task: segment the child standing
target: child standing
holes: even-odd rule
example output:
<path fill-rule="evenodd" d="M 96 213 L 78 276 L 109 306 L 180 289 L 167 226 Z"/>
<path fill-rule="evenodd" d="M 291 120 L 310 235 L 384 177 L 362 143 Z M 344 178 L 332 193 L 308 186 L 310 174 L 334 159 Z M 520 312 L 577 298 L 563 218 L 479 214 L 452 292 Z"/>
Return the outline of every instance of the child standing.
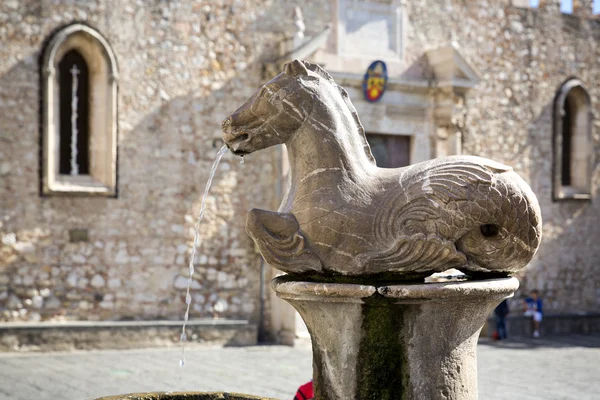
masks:
<path fill-rule="evenodd" d="M 530 297 L 525 299 L 525 316 L 532 317 L 533 329 L 533 337 L 538 338 L 540 337 L 540 332 L 539 332 L 543 314 L 543 305 L 542 300 L 539 296 L 539 292 L 536 290 L 532 290 Z"/>

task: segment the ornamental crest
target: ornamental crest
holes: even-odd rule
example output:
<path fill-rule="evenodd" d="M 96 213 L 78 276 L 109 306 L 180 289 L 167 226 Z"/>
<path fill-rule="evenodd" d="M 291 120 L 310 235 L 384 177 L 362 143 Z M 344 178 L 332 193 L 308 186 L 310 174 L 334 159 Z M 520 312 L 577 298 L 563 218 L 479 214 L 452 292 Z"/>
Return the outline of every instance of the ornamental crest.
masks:
<path fill-rule="evenodd" d="M 388 79 L 386 64 L 383 61 L 377 60 L 370 65 L 363 79 L 363 90 L 366 101 L 375 102 L 381 99 L 384 93 L 386 84 Z"/>

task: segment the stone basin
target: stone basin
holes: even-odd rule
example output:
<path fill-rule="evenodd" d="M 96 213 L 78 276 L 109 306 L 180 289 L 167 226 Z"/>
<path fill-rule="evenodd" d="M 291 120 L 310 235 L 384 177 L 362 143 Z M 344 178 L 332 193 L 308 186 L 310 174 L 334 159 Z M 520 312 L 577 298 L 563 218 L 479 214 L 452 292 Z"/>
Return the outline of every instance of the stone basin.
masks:
<path fill-rule="evenodd" d="M 220 392 L 153 392 L 149 393 L 141 393 L 121 395 L 105 397 L 96 400 L 276 400 L 269 398 L 236 393 Z"/>

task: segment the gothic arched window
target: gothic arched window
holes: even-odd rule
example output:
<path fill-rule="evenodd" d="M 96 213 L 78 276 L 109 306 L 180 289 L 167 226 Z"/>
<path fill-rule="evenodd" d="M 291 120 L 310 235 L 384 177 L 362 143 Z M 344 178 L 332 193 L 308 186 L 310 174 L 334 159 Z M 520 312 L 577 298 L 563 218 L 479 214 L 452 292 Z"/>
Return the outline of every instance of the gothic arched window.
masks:
<path fill-rule="evenodd" d="M 554 102 L 554 172 L 553 183 L 555 200 L 570 199 L 591 199 L 591 183 L 592 151 L 591 136 L 592 118 L 590 96 L 579 79 L 570 79 L 560 87 Z"/>
<path fill-rule="evenodd" d="M 44 51 L 42 69 L 43 91 L 43 179 L 42 191 L 44 195 L 67 194 L 78 194 L 116 196 L 116 177 L 117 133 L 116 126 L 117 108 L 117 81 L 118 73 L 115 57 L 106 40 L 95 30 L 85 25 L 73 24 L 59 31 L 52 37 Z"/>

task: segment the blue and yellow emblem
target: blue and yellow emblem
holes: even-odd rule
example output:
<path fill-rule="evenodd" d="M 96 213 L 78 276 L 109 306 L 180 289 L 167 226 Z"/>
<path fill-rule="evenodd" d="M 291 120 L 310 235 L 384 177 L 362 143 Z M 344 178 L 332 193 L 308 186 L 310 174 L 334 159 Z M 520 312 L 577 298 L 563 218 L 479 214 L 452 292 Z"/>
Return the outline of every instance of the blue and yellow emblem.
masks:
<path fill-rule="evenodd" d="M 370 102 L 376 102 L 383 96 L 388 78 L 386 65 L 383 61 L 377 60 L 370 65 L 363 79 L 363 90 L 366 100 Z"/>

